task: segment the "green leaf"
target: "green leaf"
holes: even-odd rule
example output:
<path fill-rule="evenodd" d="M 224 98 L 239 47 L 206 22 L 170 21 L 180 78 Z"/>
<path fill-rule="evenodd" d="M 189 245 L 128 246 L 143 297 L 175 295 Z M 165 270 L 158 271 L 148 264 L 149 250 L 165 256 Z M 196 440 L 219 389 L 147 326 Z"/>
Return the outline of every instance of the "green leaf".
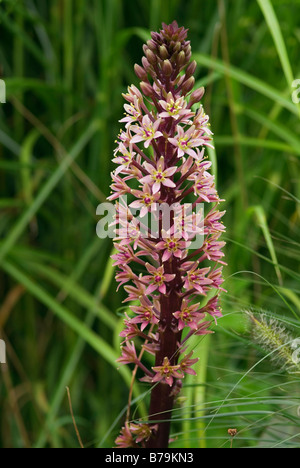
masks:
<path fill-rule="evenodd" d="M 22 235 L 28 224 L 49 196 L 60 181 L 72 163 L 78 156 L 89 141 L 98 129 L 98 122 L 93 121 L 79 139 L 70 152 L 62 161 L 56 170 L 48 180 L 32 203 L 24 213 L 17 221 L 7 236 L 0 249 L 0 264 L 4 258 Z"/>
<path fill-rule="evenodd" d="M 258 3 L 263 13 L 271 34 L 273 38 L 276 49 L 281 62 L 282 67 L 286 78 L 288 87 L 290 87 L 294 81 L 294 77 L 283 36 L 281 31 L 280 24 L 278 20 L 272 4 L 271 0 L 257 0 Z"/>
<path fill-rule="evenodd" d="M 44 276 L 75 300 L 82 306 L 89 309 L 93 309 L 101 321 L 107 325 L 110 329 L 114 330 L 117 324 L 117 318 L 102 304 L 97 304 L 96 299 L 91 295 L 75 281 L 55 269 L 41 264 L 28 262 L 27 264 L 29 268 L 34 271 L 40 276 Z"/>
<path fill-rule="evenodd" d="M 265 239 L 275 270 L 278 279 L 279 285 L 283 286 L 282 285 L 282 277 L 281 272 L 279 267 L 276 253 L 273 242 L 272 237 L 270 233 L 266 217 L 264 210 L 262 206 L 254 206 L 249 209 L 249 213 L 253 212 L 255 214 L 258 224 L 261 228 L 264 235 Z"/>
<path fill-rule="evenodd" d="M 131 380 L 131 375 L 128 368 L 123 366 L 120 367 L 116 361 L 119 356 L 113 348 L 94 332 L 88 328 L 89 327 L 76 317 L 75 317 L 64 307 L 60 304 L 42 288 L 13 264 L 5 260 L 2 262 L 2 266 L 5 271 L 28 290 L 33 296 L 46 306 L 64 323 L 72 330 L 78 334 L 88 344 L 104 359 L 114 368 L 118 371 L 125 381 L 128 386 L 130 386 Z"/>
<path fill-rule="evenodd" d="M 232 65 L 226 66 L 223 62 L 219 60 L 200 53 L 196 53 L 192 56 L 199 64 L 211 69 L 218 71 L 224 75 L 228 74 L 233 79 L 247 86 L 257 92 L 267 97 L 273 101 L 280 104 L 294 114 L 298 116 L 298 111 L 292 100 L 287 98 L 275 88 L 274 88 L 260 79 L 251 75 L 244 71 Z"/>

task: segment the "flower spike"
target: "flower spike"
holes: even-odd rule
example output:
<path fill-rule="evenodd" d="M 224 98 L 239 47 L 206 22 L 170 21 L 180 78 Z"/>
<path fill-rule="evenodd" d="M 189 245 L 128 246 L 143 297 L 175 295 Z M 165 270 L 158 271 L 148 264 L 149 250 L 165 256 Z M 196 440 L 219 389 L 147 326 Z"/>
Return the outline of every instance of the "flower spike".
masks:
<path fill-rule="evenodd" d="M 185 374 L 196 375 L 194 367 L 198 360 L 186 351 L 190 336 L 203 336 L 211 333 L 211 323 L 221 317 L 220 294 L 223 289 L 224 243 L 220 238 L 225 229 L 221 220 L 225 213 L 217 209 L 220 201 L 211 170 L 211 162 L 207 161 L 206 148 L 212 146 L 209 118 L 200 102 L 204 94 L 204 87 L 194 91 L 196 62 L 191 60 L 191 45 L 187 38 L 188 31 L 175 21 L 168 25 L 163 23 L 161 31 L 151 33 L 151 39 L 143 46 L 144 54 L 141 65 L 135 65 L 135 72 L 140 82 L 140 87 L 131 85 L 125 95 L 125 116 L 120 121 L 124 126 L 118 137 L 113 161 L 117 166 L 112 176 L 112 193 L 108 200 L 116 201 L 117 215 L 114 223 L 116 236 L 115 243 L 117 251 L 113 258 L 118 270 L 116 277 L 119 287 L 123 285 L 128 296 L 123 303 L 131 303 L 125 315 L 121 356 L 117 362 L 140 368 L 140 380 L 152 386 L 148 425 L 138 421 L 131 423 L 127 420 L 115 444 L 121 447 L 168 448 L 171 414 L 175 398 L 179 394 Z M 147 352 L 155 360 L 151 368 L 141 361 Z M 129 207 L 122 198 L 130 197 Z M 141 345 L 141 353 L 136 351 Z M 157 423 L 156 419 L 166 419 Z"/>

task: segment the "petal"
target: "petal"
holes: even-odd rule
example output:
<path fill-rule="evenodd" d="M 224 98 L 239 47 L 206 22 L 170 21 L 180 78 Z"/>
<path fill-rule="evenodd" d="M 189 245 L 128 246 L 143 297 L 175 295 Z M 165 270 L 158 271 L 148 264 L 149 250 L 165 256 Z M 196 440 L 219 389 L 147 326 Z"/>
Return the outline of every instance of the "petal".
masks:
<path fill-rule="evenodd" d="M 157 272 L 157 269 L 153 266 L 150 264 L 148 263 L 145 265 L 148 271 L 148 272 L 152 274 Z"/>
<path fill-rule="evenodd" d="M 165 165 L 165 160 L 163 156 L 161 156 L 157 164 L 157 168 L 162 171 L 164 171 Z"/>
<path fill-rule="evenodd" d="M 171 188 L 175 188 L 176 186 L 176 184 L 169 179 L 166 179 L 162 181 L 162 183 L 163 185 Z"/>
<path fill-rule="evenodd" d="M 156 290 L 157 290 L 157 285 L 155 284 L 153 284 L 149 286 L 146 291 L 146 295 L 150 294 Z"/>
<path fill-rule="evenodd" d="M 170 116 L 171 115 L 167 112 L 163 112 L 158 115 L 162 118 L 169 118 Z"/>
<path fill-rule="evenodd" d="M 145 206 L 144 205 L 140 212 L 140 218 L 144 218 L 147 214 L 148 212 L 148 208 Z"/>
<path fill-rule="evenodd" d="M 172 256 L 172 252 L 167 250 L 164 253 L 163 258 L 162 256 L 162 261 L 165 262 L 167 262 Z"/>
<path fill-rule="evenodd" d="M 162 380 L 162 377 L 160 373 L 158 373 L 153 377 L 152 382 L 155 383 L 153 382 L 158 382 Z"/>
<path fill-rule="evenodd" d="M 144 166 L 147 171 L 149 174 L 153 174 L 156 170 L 150 163 L 146 162 L 144 162 Z"/>
<path fill-rule="evenodd" d="M 171 376 L 167 376 L 169 377 L 165 377 L 165 382 L 171 387 L 173 383 L 173 377 Z"/>
<path fill-rule="evenodd" d="M 178 250 L 174 252 L 174 256 L 177 258 L 181 259 L 182 257 L 182 251 L 180 250 Z"/>
<path fill-rule="evenodd" d="M 168 139 L 171 144 L 175 146 L 178 146 L 178 140 L 175 138 L 170 138 Z"/>
<path fill-rule="evenodd" d="M 155 132 L 157 131 L 160 125 L 161 121 L 161 119 L 159 119 L 155 121 L 153 125 L 153 128 Z M 150 123 L 150 118 L 149 121 Z M 161 133 L 160 131 L 159 133 Z"/>
<path fill-rule="evenodd" d="M 176 276 L 176 274 L 166 274 L 165 276 L 164 274 L 165 280 L 166 282 L 170 282 L 174 280 Z"/>
<path fill-rule="evenodd" d="M 139 201 L 135 201 L 133 202 L 128 206 L 131 208 L 138 209 L 142 207 L 142 203 Z"/>
<path fill-rule="evenodd" d="M 159 103 L 160 104 L 162 108 L 166 110 L 168 106 L 168 103 L 164 100 L 160 100 Z"/>
<path fill-rule="evenodd" d="M 141 136 L 143 135 L 138 135 L 138 134 L 136 135 L 131 138 L 131 143 L 137 143 L 142 141 L 145 139 Z"/>
<path fill-rule="evenodd" d="M 186 153 L 196 159 L 197 159 L 197 155 L 195 151 L 191 149 L 187 149 L 186 152 Z"/>
<path fill-rule="evenodd" d="M 159 182 L 155 182 L 155 184 L 153 186 L 153 193 L 154 195 L 160 191 L 161 183 Z"/>
<path fill-rule="evenodd" d="M 197 375 L 197 374 L 194 370 L 190 368 L 187 368 L 182 371 L 185 372 L 187 374 L 193 375 Z"/>
<path fill-rule="evenodd" d="M 175 167 L 171 167 L 167 169 L 166 169 L 165 173 L 166 177 L 170 177 L 174 175 L 178 168 L 176 167 L 178 166 L 173 166 Z"/>
<path fill-rule="evenodd" d="M 154 181 L 153 180 L 151 175 L 147 175 L 149 176 L 146 176 L 141 179 L 140 180 L 141 183 L 144 184 L 150 184 Z"/>
<path fill-rule="evenodd" d="M 165 295 L 166 293 L 166 285 L 164 284 L 162 285 L 158 288 L 160 293 Z"/>

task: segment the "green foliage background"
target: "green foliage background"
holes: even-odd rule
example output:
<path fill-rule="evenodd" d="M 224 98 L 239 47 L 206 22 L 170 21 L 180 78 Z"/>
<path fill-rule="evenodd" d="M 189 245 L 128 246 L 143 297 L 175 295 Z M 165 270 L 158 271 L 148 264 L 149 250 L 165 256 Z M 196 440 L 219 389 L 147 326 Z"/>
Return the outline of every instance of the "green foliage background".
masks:
<path fill-rule="evenodd" d="M 300 447 L 299 414 L 299 373 L 288 374 L 270 360 L 268 354 L 252 341 L 250 321 L 244 311 L 264 311 L 279 319 L 295 338 L 299 337 L 300 314 L 299 285 L 299 205 L 300 107 L 292 102 L 292 81 L 299 77 L 300 1 L 268 0 L 184 0 L 1 0 L 0 5 L 0 76 L 6 82 L 7 104 L 0 104 L 0 336 L 7 342 L 7 364 L 0 367 L 0 447 L 77 447 L 78 443 L 71 419 L 66 390 L 69 386 L 77 424 L 86 447 L 111 447 L 121 425 L 128 396 L 131 372 L 125 367 L 118 370 L 115 361 L 119 354 L 119 336 L 124 313 L 122 292 L 117 293 L 111 260 L 112 242 L 96 238 L 96 207 L 109 193 L 112 154 L 123 111 L 122 94 L 131 83 L 138 84 L 132 67 L 142 59 L 142 43 L 164 22 L 176 21 L 187 28 L 197 63 L 197 84 L 206 86 L 204 105 L 211 118 L 216 151 L 211 152 L 220 195 L 224 200 L 228 266 L 225 271 L 227 295 L 223 295 L 224 318 L 219 320 L 214 335 L 193 343 L 200 360 L 197 378 L 186 379 L 182 397 L 173 413 L 173 447 L 230 448 L 228 428 L 237 428 L 238 432 L 232 447 Z M 138 403 L 131 416 L 146 416 L 147 388 L 136 384 L 134 396 Z"/>

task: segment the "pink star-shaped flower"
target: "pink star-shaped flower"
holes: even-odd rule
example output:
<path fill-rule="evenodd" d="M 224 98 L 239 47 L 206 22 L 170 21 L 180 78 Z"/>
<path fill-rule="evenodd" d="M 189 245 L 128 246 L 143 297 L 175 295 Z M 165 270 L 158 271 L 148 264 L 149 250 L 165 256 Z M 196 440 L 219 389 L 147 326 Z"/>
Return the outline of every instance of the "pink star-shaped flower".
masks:
<path fill-rule="evenodd" d="M 145 161 L 144 166 L 147 171 L 148 171 L 149 175 L 142 178 L 139 182 L 144 183 L 152 185 L 153 195 L 159 192 L 161 188 L 161 185 L 172 188 L 176 188 L 176 184 L 170 179 L 177 171 L 177 167 L 172 167 L 165 169 L 165 164 L 164 157 L 161 157 L 158 162 L 156 167 L 155 167 Z"/>
<path fill-rule="evenodd" d="M 166 231 L 162 230 L 162 236 L 164 240 L 160 242 L 156 245 L 156 248 L 160 250 L 164 250 L 164 253 L 162 258 L 162 262 L 166 262 L 173 256 L 180 259 L 182 258 L 184 254 L 188 244 L 187 242 L 180 240 L 174 236 L 170 235 L 168 235 Z"/>
<path fill-rule="evenodd" d="M 144 147 L 147 148 L 151 145 L 152 140 L 164 136 L 158 129 L 162 120 L 159 119 L 154 122 L 150 119 L 148 115 L 144 115 L 141 126 L 136 125 L 130 126 L 130 130 L 137 134 L 131 138 L 131 143 L 144 142 Z"/>
<path fill-rule="evenodd" d="M 161 266 L 158 268 L 156 268 L 148 263 L 147 262 L 146 267 L 150 275 L 148 276 L 143 277 L 143 281 L 147 283 L 151 283 L 149 287 L 147 288 L 146 293 L 146 294 L 150 294 L 155 291 L 157 290 L 161 293 L 166 295 L 166 283 L 170 282 L 174 279 L 176 275 L 174 274 L 165 274 L 164 272 L 164 268 L 165 267 Z"/>
<path fill-rule="evenodd" d="M 152 380 L 153 383 L 158 382 L 162 382 L 162 381 L 169 385 L 171 387 L 173 384 L 174 379 L 180 379 L 184 376 L 179 372 L 181 366 L 177 365 L 173 366 L 170 363 L 169 359 L 165 356 L 162 366 L 151 367 L 156 373 Z"/>
<path fill-rule="evenodd" d="M 188 327 L 194 330 L 197 330 L 199 322 L 205 317 L 205 314 L 200 312 L 199 311 L 200 304 L 190 304 L 185 298 L 183 301 L 181 310 L 174 313 L 174 317 L 178 320 L 178 330 L 180 331 L 186 327 Z"/>

